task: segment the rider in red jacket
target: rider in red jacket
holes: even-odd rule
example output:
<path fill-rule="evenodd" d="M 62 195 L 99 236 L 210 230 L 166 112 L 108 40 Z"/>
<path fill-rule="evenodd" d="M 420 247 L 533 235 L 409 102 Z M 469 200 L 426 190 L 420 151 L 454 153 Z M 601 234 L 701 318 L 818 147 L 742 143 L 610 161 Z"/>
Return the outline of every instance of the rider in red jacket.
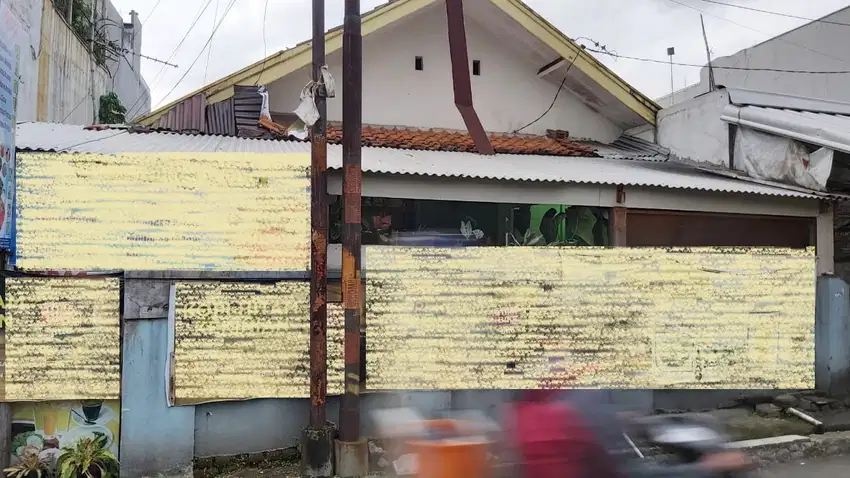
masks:
<path fill-rule="evenodd" d="M 622 445 L 613 442 L 623 433 L 616 417 L 606 412 L 598 396 L 588 400 L 564 399 L 564 392 L 556 390 L 534 390 L 524 392 L 521 398 L 509 408 L 506 425 L 508 436 L 519 455 L 525 478 L 676 478 L 680 477 L 697 478 L 714 476 L 718 473 L 747 468 L 752 463 L 745 455 L 731 451 L 708 456 L 701 463 L 673 466 L 663 466 L 632 460 L 623 460 L 613 451 Z"/>

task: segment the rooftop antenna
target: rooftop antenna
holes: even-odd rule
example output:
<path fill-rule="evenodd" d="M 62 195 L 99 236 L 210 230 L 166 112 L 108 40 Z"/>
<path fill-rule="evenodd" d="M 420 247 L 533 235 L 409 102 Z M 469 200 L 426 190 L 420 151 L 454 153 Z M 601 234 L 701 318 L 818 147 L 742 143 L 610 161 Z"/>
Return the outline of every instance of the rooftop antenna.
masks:
<path fill-rule="evenodd" d="M 715 91 L 716 87 L 713 69 L 711 61 L 711 56 L 710 49 L 706 33 L 703 16 L 701 13 L 700 17 L 702 32 L 706 49 L 707 58 L 707 62 L 709 77 L 709 91 Z"/>
<path fill-rule="evenodd" d="M 674 100 L 675 92 L 674 87 L 673 64 L 673 57 L 675 54 L 675 47 L 667 47 L 667 54 L 670 60 L 670 69 L 671 91 L 671 96 L 670 103 L 672 106 L 675 102 Z"/>

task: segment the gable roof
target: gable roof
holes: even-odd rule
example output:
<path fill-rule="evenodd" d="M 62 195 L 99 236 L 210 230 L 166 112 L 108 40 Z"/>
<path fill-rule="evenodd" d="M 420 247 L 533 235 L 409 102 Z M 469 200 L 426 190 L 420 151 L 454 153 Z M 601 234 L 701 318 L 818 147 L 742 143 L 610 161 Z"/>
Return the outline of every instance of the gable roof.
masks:
<path fill-rule="evenodd" d="M 637 114 L 649 123 L 654 125 L 660 106 L 634 88 L 520 0 L 483 0 L 491 3 L 540 41 L 556 52 L 562 58 L 569 58 L 573 63 L 573 67 L 582 72 L 629 109 Z M 311 64 L 312 58 L 312 40 L 307 40 L 291 48 L 276 53 L 186 95 L 134 121 L 139 124 L 151 126 L 176 106 L 198 95 L 204 95 L 208 104 L 218 103 L 234 96 L 236 86 L 257 83 L 261 77 L 265 83 L 274 81 Z M 386 3 L 362 15 L 362 35 L 366 36 L 407 17 L 437 2 L 439 0 L 391 0 Z M 342 48 L 342 26 L 337 26 L 325 34 L 326 54 L 330 54 Z"/>

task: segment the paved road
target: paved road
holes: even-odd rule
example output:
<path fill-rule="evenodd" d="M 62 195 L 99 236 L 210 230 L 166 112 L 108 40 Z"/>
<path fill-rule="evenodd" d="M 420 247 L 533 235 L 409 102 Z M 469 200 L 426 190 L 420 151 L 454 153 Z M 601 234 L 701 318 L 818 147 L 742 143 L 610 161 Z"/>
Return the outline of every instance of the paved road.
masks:
<path fill-rule="evenodd" d="M 844 478 L 850 477 L 850 457 L 844 456 L 845 457 L 826 458 L 818 460 L 797 462 L 774 466 L 761 471 L 757 475 L 758 478 Z"/>

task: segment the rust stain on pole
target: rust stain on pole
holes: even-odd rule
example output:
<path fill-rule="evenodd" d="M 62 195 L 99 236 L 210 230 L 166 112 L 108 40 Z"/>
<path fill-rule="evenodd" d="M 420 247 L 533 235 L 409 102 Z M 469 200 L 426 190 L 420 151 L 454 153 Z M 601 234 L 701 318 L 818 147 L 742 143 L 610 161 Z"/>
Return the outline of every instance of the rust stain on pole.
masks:
<path fill-rule="evenodd" d="M 345 386 L 340 412 L 340 440 L 344 442 L 357 442 L 360 437 L 360 358 L 361 302 L 360 298 L 361 208 L 361 180 L 362 86 L 362 43 L 360 9 L 360 0 L 346 0 L 343 33 L 343 182 L 342 273 L 345 335 L 344 340 Z"/>
<path fill-rule="evenodd" d="M 315 430 L 324 427 L 326 422 L 327 370 L 327 245 L 328 229 L 327 192 L 327 110 L 325 93 L 320 87 L 314 99 L 320 115 L 316 124 L 310 129 L 311 147 L 311 245 L 310 307 L 310 395 L 311 403 L 310 424 Z M 321 81 L 321 69 L 325 62 L 324 21 L 324 0 L 313 0 L 312 80 L 317 83 Z"/>
<path fill-rule="evenodd" d="M 449 45 L 451 61 L 455 104 L 459 111 L 479 153 L 490 155 L 494 155 L 495 151 L 474 108 L 473 103 L 467 43 L 466 39 L 463 6 L 462 0 L 446 0 Z"/>

